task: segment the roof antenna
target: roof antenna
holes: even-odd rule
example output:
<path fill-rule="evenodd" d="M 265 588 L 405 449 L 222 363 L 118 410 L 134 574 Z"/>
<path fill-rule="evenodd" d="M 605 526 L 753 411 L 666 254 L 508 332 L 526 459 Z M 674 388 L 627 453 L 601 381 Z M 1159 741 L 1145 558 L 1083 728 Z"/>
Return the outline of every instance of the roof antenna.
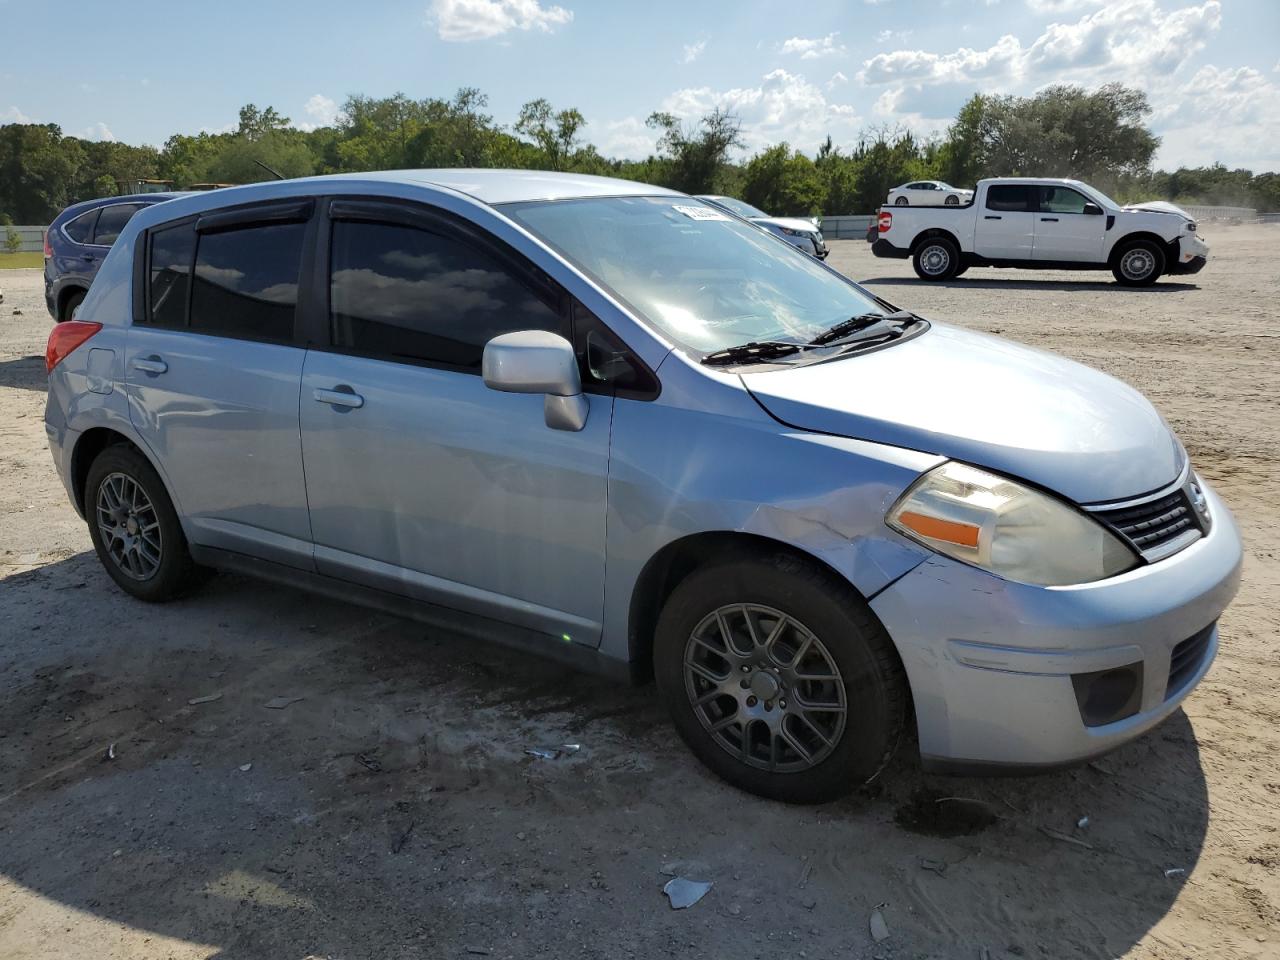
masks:
<path fill-rule="evenodd" d="M 288 179 L 271 167 L 259 160 L 253 158 L 253 162 L 267 171 L 280 180 Z"/>

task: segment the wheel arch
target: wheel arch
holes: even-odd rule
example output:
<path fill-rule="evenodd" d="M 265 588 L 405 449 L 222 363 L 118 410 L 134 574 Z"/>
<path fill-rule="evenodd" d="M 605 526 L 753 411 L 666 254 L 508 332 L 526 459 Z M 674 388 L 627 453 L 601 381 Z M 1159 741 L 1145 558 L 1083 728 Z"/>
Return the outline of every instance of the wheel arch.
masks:
<path fill-rule="evenodd" d="M 55 295 L 55 309 L 57 322 L 62 322 L 65 307 L 71 296 L 78 292 L 83 295 L 87 295 L 88 288 L 76 283 L 67 283 L 62 286 Z"/>
<path fill-rule="evenodd" d="M 1112 246 L 1108 259 L 1108 265 L 1114 267 L 1118 261 L 1120 254 L 1137 242 L 1142 241 L 1150 242 L 1161 249 L 1166 257 L 1166 269 L 1170 262 L 1177 262 L 1176 249 L 1171 254 L 1171 248 L 1176 246 L 1177 240 L 1170 242 L 1161 237 L 1157 234 L 1146 231 L 1136 231 L 1125 235 L 1116 241 Z"/>
<path fill-rule="evenodd" d="M 111 446 L 122 445 L 132 448 L 149 462 L 165 486 L 165 491 L 178 514 L 180 521 L 184 519 L 167 478 L 145 446 L 123 432 L 110 426 L 95 426 L 81 433 L 72 449 L 70 472 L 75 505 L 83 517 L 86 508 L 84 487 L 91 465 L 100 453 Z"/>
<path fill-rule="evenodd" d="M 909 248 L 910 252 L 914 254 L 917 248 L 927 240 L 939 238 L 947 239 L 955 245 L 958 253 L 963 254 L 958 237 L 952 232 L 943 228 L 928 228 L 917 235 L 912 241 Z"/>
<path fill-rule="evenodd" d="M 642 569 L 633 586 L 629 604 L 628 623 L 628 645 L 632 679 L 636 682 L 646 682 L 653 677 L 653 642 L 658 619 L 666 600 L 681 582 L 696 570 L 724 557 L 784 553 L 823 570 L 865 603 L 868 599 L 847 578 L 820 557 L 793 544 L 758 534 L 738 531 L 707 531 L 687 535 L 667 543 L 652 556 Z"/>

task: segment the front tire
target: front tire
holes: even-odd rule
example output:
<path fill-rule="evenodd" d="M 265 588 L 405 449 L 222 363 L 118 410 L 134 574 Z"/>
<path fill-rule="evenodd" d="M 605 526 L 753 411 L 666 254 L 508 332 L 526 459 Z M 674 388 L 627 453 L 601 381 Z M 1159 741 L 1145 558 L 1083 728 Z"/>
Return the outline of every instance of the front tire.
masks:
<path fill-rule="evenodd" d="M 1164 273 L 1166 264 L 1165 252 L 1158 245 L 1150 241 L 1140 240 L 1124 246 L 1118 251 L 1112 265 L 1113 275 L 1120 284 L 1133 287 L 1141 287 L 1150 286 Z"/>
<path fill-rule="evenodd" d="M 117 585 L 134 597 L 149 602 L 161 602 L 180 596 L 198 581 L 200 569 L 192 560 L 177 514 L 157 472 L 140 452 L 126 445 L 113 445 L 102 451 L 90 466 L 83 491 L 83 503 L 93 545 L 103 566 Z"/>
<path fill-rule="evenodd" d="M 958 196 L 954 195 L 948 195 L 944 201 L 944 205 L 955 206 L 959 204 Z"/>
<path fill-rule="evenodd" d="M 789 802 L 812 803 L 833 800 L 875 777 L 890 760 L 906 723 L 906 681 L 893 644 L 868 607 L 849 586 L 828 571 L 783 553 L 715 563 L 692 573 L 673 591 L 658 620 L 654 653 L 657 686 L 681 738 L 707 767 L 736 787 L 761 796 Z"/>
<path fill-rule="evenodd" d="M 961 267 L 959 250 L 955 243 L 946 237 L 934 237 L 922 241 L 916 248 L 913 254 L 913 266 L 918 277 L 927 281 L 945 281 L 956 276 Z"/>
<path fill-rule="evenodd" d="M 909 205 L 909 201 L 907 197 L 903 196 L 899 196 L 895 201 L 895 205 L 904 206 Z"/>

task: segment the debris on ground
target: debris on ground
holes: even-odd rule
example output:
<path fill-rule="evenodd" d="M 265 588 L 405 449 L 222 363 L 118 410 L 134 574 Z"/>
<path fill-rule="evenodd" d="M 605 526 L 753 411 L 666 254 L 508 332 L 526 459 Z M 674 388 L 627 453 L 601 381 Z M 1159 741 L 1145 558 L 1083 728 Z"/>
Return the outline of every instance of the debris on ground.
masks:
<path fill-rule="evenodd" d="M 264 704 L 264 708 L 271 709 L 282 710 L 294 703 L 304 699 L 303 697 L 276 696 Z"/>
<path fill-rule="evenodd" d="M 114 761 L 116 758 L 116 745 L 114 742 L 109 745 L 102 758 L 104 762 L 109 761 Z"/>
<path fill-rule="evenodd" d="M 663 892 L 668 896 L 672 909 L 685 909 L 695 904 L 703 898 L 713 886 L 713 882 L 696 881 L 681 877 L 675 877 L 667 882 L 663 888 Z"/>
<path fill-rule="evenodd" d="M 490 955 L 492 951 L 488 948 L 476 946 L 467 946 L 466 953 L 474 955 Z"/>
<path fill-rule="evenodd" d="M 398 854 L 404 848 L 411 836 L 416 825 L 416 821 L 410 821 L 407 827 L 398 837 L 392 845 L 391 850 L 391 854 Z"/>
<path fill-rule="evenodd" d="M 1186 868 L 1168 868 L 1163 871 L 1166 878 L 1170 878 L 1186 876 Z"/>
<path fill-rule="evenodd" d="M 1077 829 L 1084 830 L 1090 825 L 1091 820 L 1089 816 L 1085 815 L 1078 820 L 1076 824 Z"/>
<path fill-rule="evenodd" d="M 813 868 L 812 863 L 806 863 L 797 884 L 797 889 L 804 889 L 808 882 L 812 873 Z"/>
<path fill-rule="evenodd" d="M 1040 831 L 1047 836 L 1053 839 L 1085 848 L 1090 850 L 1094 849 L 1093 845 L 1085 841 L 1053 829 L 1047 827 L 1041 826 Z"/>
<path fill-rule="evenodd" d="M 539 759 L 552 760 L 576 753 L 581 749 L 580 744 L 571 744 L 567 743 L 555 746 L 526 748 L 524 752 Z"/>
<path fill-rule="evenodd" d="M 364 753 L 359 753 L 355 755 L 355 760 L 374 773 L 378 773 L 382 771 L 381 763 L 372 751 Z"/>
<path fill-rule="evenodd" d="M 945 875 L 948 865 L 945 861 L 937 860 L 923 857 L 919 859 L 919 865 L 922 869 L 930 871 L 935 873 L 941 877 Z"/>
<path fill-rule="evenodd" d="M 889 938 L 890 934 L 885 920 L 880 908 L 887 904 L 879 904 L 872 912 L 869 919 L 869 927 L 870 933 L 874 941 L 879 943 Z"/>
<path fill-rule="evenodd" d="M 240 765 L 238 769 L 242 772 L 248 772 L 252 769 L 253 763 L 247 763 Z"/>
<path fill-rule="evenodd" d="M 217 701 L 221 699 L 222 695 L 220 692 L 215 694 L 193 698 L 188 700 L 188 705 L 197 705 L 209 703 Z"/>

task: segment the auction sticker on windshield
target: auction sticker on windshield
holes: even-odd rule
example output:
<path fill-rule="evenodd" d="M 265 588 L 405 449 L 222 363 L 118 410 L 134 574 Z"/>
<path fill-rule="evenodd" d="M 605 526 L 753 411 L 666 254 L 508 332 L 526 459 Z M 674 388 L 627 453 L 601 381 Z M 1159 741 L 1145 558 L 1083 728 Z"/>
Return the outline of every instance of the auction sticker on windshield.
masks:
<path fill-rule="evenodd" d="M 678 211 L 693 220 L 706 221 L 728 221 L 729 217 L 721 212 L 705 206 L 679 205 L 673 205 L 672 209 Z"/>

